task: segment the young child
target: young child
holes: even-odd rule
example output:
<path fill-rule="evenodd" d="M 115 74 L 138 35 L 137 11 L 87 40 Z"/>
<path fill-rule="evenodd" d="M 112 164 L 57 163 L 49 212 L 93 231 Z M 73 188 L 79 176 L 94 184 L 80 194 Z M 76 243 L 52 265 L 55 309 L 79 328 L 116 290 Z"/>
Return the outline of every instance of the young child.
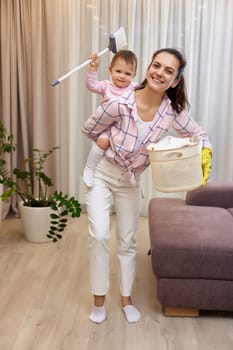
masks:
<path fill-rule="evenodd" d="M 90 59 L 92 60 L 87 73 L 86 86 L 90 91 L 100 94 L 103 98 L 102 102 L 121 95 L 130 90 L 137 84 L 132 82 L 132 81 L 136 74 L 137 64 L 137 57 L 131 50 L 119 50 L 113 57 L 109 68 L 109 72 L 111 76 L 111 81 L 107 80 L 99 81 L 97 79 L 97 72 L 100 60 L 97 54 L 91 55 Z M 108 134 L 105 130 L 93 144 L 84 169 L 83 178 L 84 183 L 90 188 L 93 184 L 93 177 L 96 166 L 102 157 L 105 151 L 109 146 Z"/>

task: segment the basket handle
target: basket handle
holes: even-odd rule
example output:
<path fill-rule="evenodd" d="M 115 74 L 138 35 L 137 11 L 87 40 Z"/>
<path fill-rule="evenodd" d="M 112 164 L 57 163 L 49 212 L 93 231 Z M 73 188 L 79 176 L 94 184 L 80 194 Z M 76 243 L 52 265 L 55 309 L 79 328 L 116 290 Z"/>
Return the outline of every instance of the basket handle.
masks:
<path fill-rule="evenodd" d="M 176 152 L 168 153 L 167 152 L 166 157 L 170 159 L 173 158 L 178 158 L 182 157 L 183 153 L 179 151 Z"/>

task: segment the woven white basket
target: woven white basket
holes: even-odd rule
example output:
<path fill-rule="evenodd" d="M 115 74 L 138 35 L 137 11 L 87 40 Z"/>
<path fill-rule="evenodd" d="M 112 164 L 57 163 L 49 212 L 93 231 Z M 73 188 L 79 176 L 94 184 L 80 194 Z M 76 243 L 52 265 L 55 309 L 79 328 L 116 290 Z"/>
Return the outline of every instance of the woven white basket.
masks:
<path fill-rule="evenodd" d="M 202 180 L 201 151 L 201 139 L 196 135 L 192 139 L 192 144 L 188 144 L 181 147 L 165 149 L 156 149 L 156 144 L 149 145 L 148 150 L 152 168 L 152 173 L 155 189 L 161 192 L 185 192 L 200 187 Z"/>

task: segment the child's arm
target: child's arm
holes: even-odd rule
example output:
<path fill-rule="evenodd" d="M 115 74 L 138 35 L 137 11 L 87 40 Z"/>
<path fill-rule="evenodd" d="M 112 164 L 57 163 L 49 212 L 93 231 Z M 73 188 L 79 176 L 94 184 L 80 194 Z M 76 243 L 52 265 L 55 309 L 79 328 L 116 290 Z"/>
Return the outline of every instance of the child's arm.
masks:
<path fill-rule="evenodd" d="M 99 58 L 98 54 L 95 53 L 91 55 L 90 58 L 92 61 L 90 63 L 88 71 L 91 72 L 97 72 L 98 70 L 99 65 L 100 61 L 100 56 Z"/>
<path fill-rule="evenodd" d="M 106 81 L 98 81 L 97 78 L 97 73 L 100 61 L 100 59 L 98 55 L 96 54 L 92 54 L 90 57 L 92 60 L 89 66 L 86 77 L 86 87 L 91 91 L 99 94 L 103 96 L 104 96 L 106 88 Z"/>

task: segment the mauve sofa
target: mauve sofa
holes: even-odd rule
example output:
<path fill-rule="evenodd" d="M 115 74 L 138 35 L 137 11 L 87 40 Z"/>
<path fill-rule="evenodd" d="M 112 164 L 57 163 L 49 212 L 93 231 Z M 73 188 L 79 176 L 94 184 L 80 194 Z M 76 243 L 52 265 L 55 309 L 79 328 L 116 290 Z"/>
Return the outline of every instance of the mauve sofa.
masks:
<path fill-rule="evenodd" d="M 152 268 L 157 280 L 157 295 L 166 315 L 174 316 L 178 315 L 189 316 L 198 316 L 200 310 L 233 310 L 233 182 L 228 183 L 209 183 L 204 187 L 188 192 L 185 199 L 169 198 L 152 198 L 149 205 L 149 232 L 150 236 Z"/>

